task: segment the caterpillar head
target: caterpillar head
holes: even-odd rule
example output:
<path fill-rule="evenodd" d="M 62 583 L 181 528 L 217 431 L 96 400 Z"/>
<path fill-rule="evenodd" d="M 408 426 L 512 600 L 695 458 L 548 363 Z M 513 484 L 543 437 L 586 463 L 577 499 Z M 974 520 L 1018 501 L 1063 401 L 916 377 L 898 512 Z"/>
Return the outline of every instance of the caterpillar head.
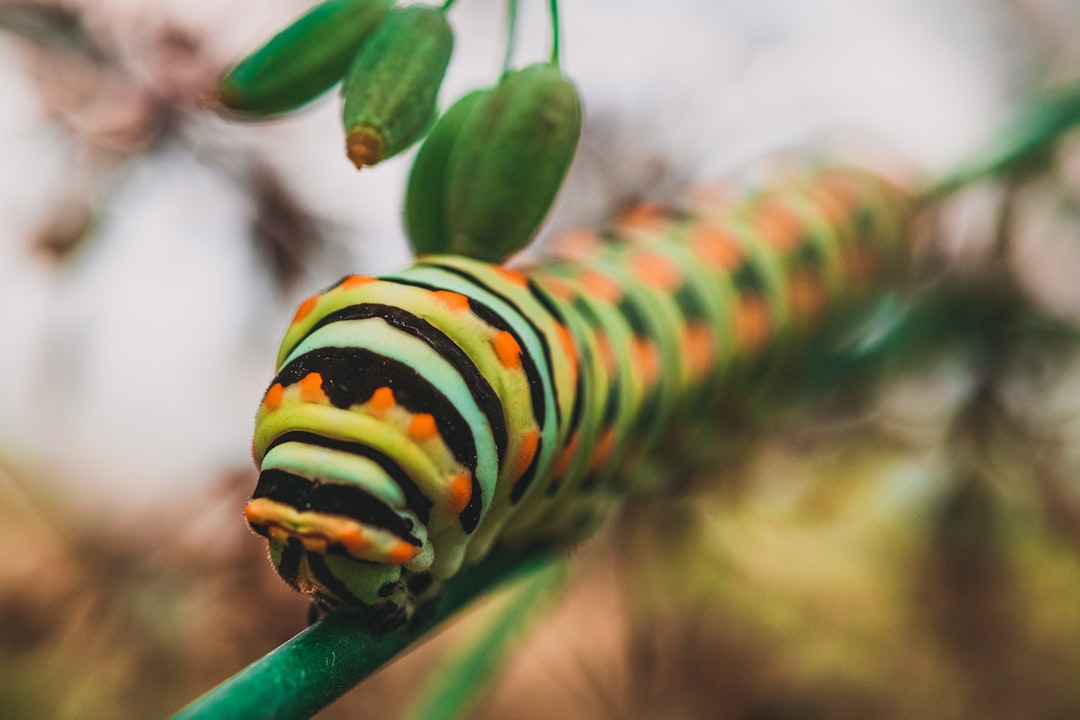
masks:
<path fill-rule="evenodd" d="M 272 562 L 285 582 L 315 597 L 322 605 L 356 609 L 379 608 L 383 614 L 392 613 L 407 603 L 406 576 L 425 573 L 430 569 L 434 552 L 425 524 L 409 506 L 400 485 L 391 475 L 402 473 L 385 443 L 367 444 L 391 434 L 391 423 L 356 409 L 335 407 L 324 390 L 322 374 L 311 371 L 292 383 L 274 382 L 264 398 L 256 428 L 256 458 L 260 468 L 259 483 L 244 513 L 252 529 L 268 538 Z M 385 387 L 367 405 L 385 403 L 392 391 Z"/>
<path fill-rule="evenodd" d="M 494 475 L 494 449 L 477 448 L 476 433 L 459 411 L 451 365 L 438 363 L 436 354 L 401 317 L 417 317 L 393 305 L 363 301 L 370 295 L 381 299 L 390 284 L 352 277 L 302 304 L 284 341 L 278 371 L 259 408 L 252 452 L 261 477 L 244 514 L 253 530 L 269 539 L 271 558 L 279 574 L 292 586 L 312 596 L 324 607 L 365 611 L 382 617 L 407 616 L 423 600 L 460 566 L 469 534 L 477 526 L 483 509 L 477 475 Z M 413 356 L 425 365 L 419 368 L 406 361 Z"/>

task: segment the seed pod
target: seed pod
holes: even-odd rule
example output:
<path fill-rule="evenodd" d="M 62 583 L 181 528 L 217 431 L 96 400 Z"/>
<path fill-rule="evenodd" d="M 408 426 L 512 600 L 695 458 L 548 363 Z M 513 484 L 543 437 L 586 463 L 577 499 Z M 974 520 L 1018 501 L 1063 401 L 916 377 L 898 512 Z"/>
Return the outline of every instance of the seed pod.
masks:
<path fill-rule="evenodd" d="M 405 202 L 405 215 L 406 227 L 412 249 L 417 255 L 449 252 L 449 240 L 445 220 L 446 175 L 450 154 L 462 126 L 471 113 L 483 104 L 492 91 L 485 89 L 470 92 L 453 104 L 438 120 L 422 144 L 413 164 L 406 189 Z"/>
<path fill-rule="evenodd" d="M 341 80 L 360 48 L 385 18 L 393 4 L 393 0 L 328 0 L 313 8 L 277 34 L 256 51 L 246 57 L 220 81 L 217 100 L 226 109 L 254 119 L 281 114 L 295 109 L 317 97 Z"/>
<path fill-rule="evenodd" d="M 435 118 L 435 101 L 453 49 L 453 34 L 441 8 L 425 5 L 415 5 L 392 10 L 385 21 L 364 46 L 350 68 L 345 80 L 343 118 L 346 135 L 347 154 L 358 168 L 375 164 L 404 150 L 420 137 Z"/>
<path fill-rule="evenodd" d="M 524 248 L 551 206 L 574 155 L 581 130 L 581 105 L 573 84 L 553 65 L 541 62 L 505 76 L 480 108 L 468 117 L 453 148 L 448 166 L 446 185 L 446 216 L 450 252 L 495 262 Z"/>

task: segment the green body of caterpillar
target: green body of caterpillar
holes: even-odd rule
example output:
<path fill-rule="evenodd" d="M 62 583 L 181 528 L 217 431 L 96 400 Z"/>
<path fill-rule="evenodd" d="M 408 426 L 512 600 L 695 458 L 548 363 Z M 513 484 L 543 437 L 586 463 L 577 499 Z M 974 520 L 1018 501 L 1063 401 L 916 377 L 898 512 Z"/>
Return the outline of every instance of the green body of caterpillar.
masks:
<path fill-rule="evenodd" d="M 440 117 L 422 144 L 411 169 L 405 195 L 405 216 L 406 228 L 412 249 L 418 255 L 449 252 L 449 247 L 445 216 L 445 199 L 447 183 L 447 167 L 451 151 L 459 135 L 462 124 L 469 116 L 490 94 L 490 89 L 472 91 L 459 99 Z"/>
<path fill-rule="evenodd" d="M 497 263 L 524 248 L 551 207 L 572 160 L 581 132 L 582 106 L 573 85 L 554 64 L 540 63 L 507 74 L 477 108 L 465 119 L 448 158 L 445 205 L 447 245 L 453 253 Z"/>
<path fill-rule="evenodd" d="M 434 119 L 437 95 L 453 50 L 453 34 L 442 9 L 424 4 L 394 9 L 363 47 L 348 71 L 344 85 L 343 123 L 345 128 L 347 154 L 358 168 L 376 164 L 404 150 L 421 137 Z"/>
<path fill-rule="evenodd" d="M 431 256 L 398 273 L 379 278 L 352 276 L 301 304 L 278 356 L 278 372 L 259 409 L 252 452 L 262 474 L 245 514 L 252 528 L 269 539 L 272 559 L 281 576 L 325 607 L 363 611 L 384 628 L 404 621 L 466 563 L 477 562 L 497 543 L 509 546 L 570 542 L 591 532 L 608 507 L 633 489 L 627 482 L 641 459 L 660 442 L 693 430 L 723 395 L 791 362 L 803 342 L 858 306 L 878 285 L 901 276 L 910 199 L 888 183 L 858 171 L 834 169 L 762 193 L 744 202 L 704 204 L 677 214 L 643 207 L 613 227 L 610 240 L 595 233 L 577 233 L 555 241 L 550 258 L 522 272 L 451 255 Z M 661 490 L 669 479 L 657 474 L 648 484 Z"/>
<path fill-rule="evenodd" d="M 393 0 L 328 0 L 315 6 L 242 61 L 221 80 L 217 100 L 228 110 L 253 118 L 273 116 L 294 110 L 319 96 L 341 80 L 361 47 L 386 16 L 393 4 Z"/>

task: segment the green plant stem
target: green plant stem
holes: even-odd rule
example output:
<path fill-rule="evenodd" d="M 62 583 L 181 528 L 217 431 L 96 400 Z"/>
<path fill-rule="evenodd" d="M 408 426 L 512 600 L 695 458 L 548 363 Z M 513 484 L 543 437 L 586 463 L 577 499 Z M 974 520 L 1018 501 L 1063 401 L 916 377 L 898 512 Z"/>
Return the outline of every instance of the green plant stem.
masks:
<path fill-rule="evenodd" d="M 346 614 L 332 615 L 314 624 L 179 711 L 172 720 L 288 720 L 311 717 L 406 649 L 476 596 L 509 579 L 538 570 L 560 559 L 551 552 L 536 552 L 523 556 L 490 556 L 480 564 L 465 571 L 448 585 L 434 615 L 419 627 L 377 635 L 368 630 L 353 616 Z"/>
<path fill-rule="evenodd" d="M 448 11 L 457 0 L 444 0 L 443 4 L 441 7 L 441 9 L 444 13 Z"/>
<path fill-rule="evenodd" d="M 935 182 L 921 194 L 923 204 L 932 204 L 972 184 L 986 179 L 999 178 L 1007 175 L 1020 176 L 1040 170 L 1052 161 L 1052 153 L 1059 141 L 1071 130 L 1080 124 L 1080 83 L 1074 83 L 1045 91 L 1029 102 L 1021 105 L 1019 110 L 998 135 L 997 141 L 988 149 L 978 153 L 946 177 Z"/>
<path fill-rule="evenodd" d="M 558 4 L 558 0 L 550 0 L 549 4 L 552 30 L 552 45 L 550 61 L 555 66 L 560 67 L 560 30 Z"/>
<path fill-rule="evenodd" d="M 517 19 L 518 15 L 518 0 L 508 0 L 507 11 L 506 42 L 501 74 L 504 75 L 509 72 L 512 60 L 515 44 Z"/>

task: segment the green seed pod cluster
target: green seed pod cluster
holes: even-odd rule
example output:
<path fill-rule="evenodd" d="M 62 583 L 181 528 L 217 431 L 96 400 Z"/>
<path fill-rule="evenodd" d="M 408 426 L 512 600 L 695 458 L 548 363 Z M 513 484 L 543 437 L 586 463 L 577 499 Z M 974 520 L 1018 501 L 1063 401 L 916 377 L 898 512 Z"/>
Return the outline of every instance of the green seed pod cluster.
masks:
<path fill-rule="evenodd" d="M 434 119 L 436 98 L 453 50 L 453 34 L 441 7 L 414 5 L 393 9 L 360 51 L 345 77 L 343 118 L 348 156 L 358 168 L 373 165 L 406 149 L 422 136 Z"/>
<path fill-rule="evenodd" d="M 549 210 L 573 158 L 581 131 L 582 107 L 574 86 L 554 64 L 540 63 L 506 74 L 496 87 L 484 93 L 466 96 L 440 120 L 420 151 L 409 180 L 406 204 L 406 221 L 414 251 L 418 253 L 447 252 L 497 263 L 526 246 Z"/>
<path fill-rule="evenodd" d="M 491 89 L 482 89 L 470 92 L 461 98 L 440 117 L 422 145 L 414 161 L 406 188 L 405 203 L 405 215 L 406 227 L 413 250 L 417 255 L 449 252 L 445 224 L 445 193 L 447 169 L 451 151 L 465 121 L 491 94 Z"/>
<path fill-rule="evenodd" d="M 224 109 L 251 119 L 271 117 L 294 110 L 316 98 L 342 79 L 359 50 L 384 20 L 393 5 L 393 0 L 327 0 L 314 7 L 272 38 L 264 45 L 245 58 L 221 80 L 216 99 Z"/>

